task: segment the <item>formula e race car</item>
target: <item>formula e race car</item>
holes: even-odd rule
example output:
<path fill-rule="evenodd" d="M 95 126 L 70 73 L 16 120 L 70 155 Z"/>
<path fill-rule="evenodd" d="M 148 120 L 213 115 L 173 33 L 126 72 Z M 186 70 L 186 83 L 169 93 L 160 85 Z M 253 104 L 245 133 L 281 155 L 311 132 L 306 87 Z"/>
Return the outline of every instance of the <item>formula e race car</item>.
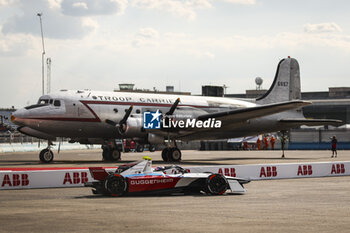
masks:
<path fill-rule="evenodd" d="M 95 181 L 85 183 L 85 187 L 93 187 L 93 193 L 113 196 L 134 195 L 160 194 L 183 193 L 204 193 L 214 195 L 219 195 L 224 194 L 228 189 L 233 193 L 245 193 L 246 191 L 242 185 L 249 182 L 249 180 L 226 176 L 220 174 L 206 173 L 190 173 L 180 166 L 175 165 L 163 167 L 152 168 L 152 162 L 150 158 L 143 159 L 145 160 L 134 163 L 119 166 L 114 172 L 109 172 L 105 169 L 101 167 L 90 167 L 89 170 L 92 176 Z"/>

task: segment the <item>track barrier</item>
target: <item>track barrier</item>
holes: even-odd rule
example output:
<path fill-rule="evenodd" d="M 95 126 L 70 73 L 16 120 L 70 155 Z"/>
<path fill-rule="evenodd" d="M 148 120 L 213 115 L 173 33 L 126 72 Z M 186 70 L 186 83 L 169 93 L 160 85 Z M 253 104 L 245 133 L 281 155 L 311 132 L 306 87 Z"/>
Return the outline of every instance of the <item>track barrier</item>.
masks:
<path fill-rule="evenodd" d="M 338 161 L 340 162 L 324 162 L 302 163 L 270 164 L 244 165 L 228 165 L 206 166 L 184 167 L 190 172 L 210 172 L 224 174 L 224 175 L 238 177 L 251 180 L 262 180 L 285 179 L 301 178 L 322 177 L 350 176 L 350 162 Z M 0 190 L 17 189 L 46 188 L 81 187 L 87 182 L 93 181 L 91 176 L 87 167 L 77 168 L 69 168 L 0 168 Z M 108 167 L 107 170 L 114 170 L 118 167 Z"/>

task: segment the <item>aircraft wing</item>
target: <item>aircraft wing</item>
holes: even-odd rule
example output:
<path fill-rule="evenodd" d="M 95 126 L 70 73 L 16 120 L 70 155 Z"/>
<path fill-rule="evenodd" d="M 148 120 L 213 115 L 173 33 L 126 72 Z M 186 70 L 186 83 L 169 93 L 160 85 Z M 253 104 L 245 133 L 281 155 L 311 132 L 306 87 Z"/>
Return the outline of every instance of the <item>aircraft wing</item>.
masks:
<path fill-rule="evenodd" d="M 332 119 L 296 119 L 290 118 L 292 119 L 283 119 L 279 120 L 279 122 L 289 124 L 303 125 L 312 126 L 326 125 L 330 125 L 339 126 L 344 123 L 342 122 L 344 121 Z"/>
<path fill-rule="evenodd" d="M 296 101 L 291 101 L 272 104 L 262 105 L 257 106 L 248 108 L 239 109 L 228 111 L 200 115 L 197 120 L 206 120 L 210 118 L 214 118 L 217 120 L 221 120 L 223 124 L 227 123 L 231 124 L 233 123 L 237 123 L 251 119 L 262 117 L 269 115 L 286 111 L 302 107 L 311 104 L 311 102 L 304 101 L 298 100 L 294 100 Z"/>

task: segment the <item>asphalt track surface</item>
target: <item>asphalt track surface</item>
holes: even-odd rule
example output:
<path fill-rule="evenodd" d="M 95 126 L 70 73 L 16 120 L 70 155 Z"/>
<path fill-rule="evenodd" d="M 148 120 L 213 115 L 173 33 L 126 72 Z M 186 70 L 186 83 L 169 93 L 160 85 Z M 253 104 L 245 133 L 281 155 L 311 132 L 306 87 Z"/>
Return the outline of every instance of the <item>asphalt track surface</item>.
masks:
<path fill-rule="evenodd" d="M 350 232 L 350 177 L 313 178 L 280 180 L 256 181 L 245 185 L 248 192 L 244 195 L 229 195 L 217 196 L 195 195 L 185 196 L 181 195 L 165 196 L 122 197 L 118 198 L 94 196 L 89 188 L 36 189 L 28 190 L 0 190 L 0 232 L 182 232 Z M 183 151 L 183 165 L 249 164 L 336 161 L 350 161 L 350 151 L 339 151 L 339 157 L 331 160 L 329 151 L 286 151 L 287 158 L 281 160 L 279 151 Z M 111 163 L 102 163 L 99 150 L 88 151 L 64 152 L 57 156 L 55 162 L 49 165 L 39 163 L 37 153 L 22 153 L 0 154 L 0 167 L 41 167 L 45 166 L 64 167 L 111 166 Z M 160 152 L 148 153 L 131 153 L 123 155 L 123 163 L 140 159 L 145 155 L 151 156 L 156 164 L 165 164 L 161 161 Z"/>

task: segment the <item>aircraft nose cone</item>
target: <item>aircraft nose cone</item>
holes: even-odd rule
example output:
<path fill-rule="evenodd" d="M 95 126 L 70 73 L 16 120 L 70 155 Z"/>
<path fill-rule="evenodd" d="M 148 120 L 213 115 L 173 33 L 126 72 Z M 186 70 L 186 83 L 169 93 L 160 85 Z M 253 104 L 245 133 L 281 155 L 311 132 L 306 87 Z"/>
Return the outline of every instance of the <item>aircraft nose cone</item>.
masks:
<path fill-rule="evenodd" d="M 13 115 L 11 115 L 10 119 L 12 120 L 10 121 L 14 123 L 16 119 L 17 118 Z"/>
<path fill-rule="evenodd" d="M 12 122 L 17 125 L 22 125 L 23 123 L 24 112 L 23 111 L 25 110 L 21 109 L 18 109 L 18 110 L 12 113 L 10 118 L 11 122 Z"/>

